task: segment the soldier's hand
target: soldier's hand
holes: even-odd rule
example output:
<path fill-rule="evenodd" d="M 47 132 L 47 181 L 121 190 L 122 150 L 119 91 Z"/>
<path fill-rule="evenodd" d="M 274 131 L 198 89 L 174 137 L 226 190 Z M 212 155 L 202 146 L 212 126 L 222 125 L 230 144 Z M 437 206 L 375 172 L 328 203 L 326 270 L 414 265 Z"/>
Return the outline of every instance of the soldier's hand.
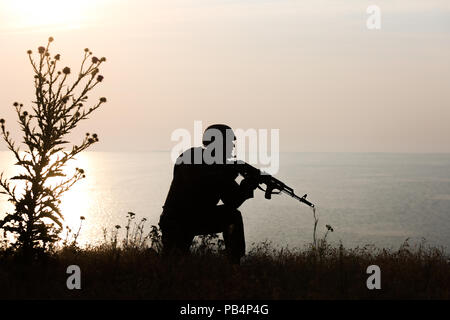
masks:
<path fill-rule="evenodd" d="M 241 188 L 252 192 L 258 187 L 259 183 L 256 179 L 248 178 L 246 178 L 242 180 L 240 184 Z"/>

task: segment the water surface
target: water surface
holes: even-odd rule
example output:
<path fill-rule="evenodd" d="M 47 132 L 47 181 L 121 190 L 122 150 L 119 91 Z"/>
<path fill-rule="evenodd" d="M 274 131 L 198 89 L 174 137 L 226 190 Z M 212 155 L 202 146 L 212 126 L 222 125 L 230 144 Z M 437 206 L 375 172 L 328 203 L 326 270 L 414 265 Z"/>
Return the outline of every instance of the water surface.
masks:
<path fill-rule="evenodd" d="M 351 247 L 373 244 L 380 246 L 397 247 L 408 237 L 416 242 L 425 237 L 430 244 L 450 247 L 450 154 L 336 153 L 281 153 L 280 158 L 280 169 L 277 177 L 301 195 L 308 193 L 308 199 L 317 205 L 319 218 L 318 235 L 324 235 L 326 223 L 332 225 L 335 232 L 329 235 L 329 240 Z M 87 178 L 76 185 L 63 199 L 62 208 L 67 224 L 74 229 L 78 228 L 80 215 L 86 217 L 79 240 L 83 243 L 94 243 L 103 240 L 103 228 L 110 230 L 116 225 L 125 225 L 127 211 L 137 213 L 137 221 L 145 217 L 148 225 L 157 223 L 171 181 L 172 165 L 169 152 L 132 153 L 86 152 L 72 165 L 86 169 Z M 254 242 L 269 240 L 279 246 L 301 247 L 312 240 L 313 222 L 311 210 L 306 206 L 285 195 L 274 196 L 272 200 L 265 200 L 263 192 L 257 190 L 255 198 L 248 201 L 241 208 L 244 218 L 248 247 Z M 0 169 L 12 175 L 14 161 L 7 152 L 0 152 Z M 12 207 L 7 202 L 6 196 L 0 195 L 0 216 Z"/>

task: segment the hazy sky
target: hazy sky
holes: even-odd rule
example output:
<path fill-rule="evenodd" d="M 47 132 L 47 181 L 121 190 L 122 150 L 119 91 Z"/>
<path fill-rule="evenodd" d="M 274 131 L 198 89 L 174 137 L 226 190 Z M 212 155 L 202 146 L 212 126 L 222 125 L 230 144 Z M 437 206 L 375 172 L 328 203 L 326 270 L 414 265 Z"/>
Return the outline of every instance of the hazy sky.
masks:
<path fill-rule="evenodd" d="M 177 143 L 170 141 L 171 132 L 178 128 L 193 129 L 193 120 L 201 120 L 207 125 L 216 122 L 226 123 L 235 128 L 280 128 L 280 144 L 283 151 L 313 151 L 450 152 L 450 0 L 191 0 L 0 0 L 0 41 L 1 45 L 0 114 L 11 125 L 15 117 L 11 103 L 17 100 L 28 103 L 32 99 L 33 89 L 32 72 L 27 60 L 26 50 L 45 44 L 49 35 L 55 38 L 53 53 L 61 52 L 63 64 L 77 67 L 85 47 L 91 48 L 95 54 L 109 58 L 103 72 L 105 80 L 92 96 L 107 96 L 109 102 L 76 132 L 81 139 L 85 131 L 98 132 L 101 140 L 94 150 L 168 150 Z M 382 13 L 382 30 L 371 31 L 366 28 L 367 7 L 372 4 L 379 5 Z"/>

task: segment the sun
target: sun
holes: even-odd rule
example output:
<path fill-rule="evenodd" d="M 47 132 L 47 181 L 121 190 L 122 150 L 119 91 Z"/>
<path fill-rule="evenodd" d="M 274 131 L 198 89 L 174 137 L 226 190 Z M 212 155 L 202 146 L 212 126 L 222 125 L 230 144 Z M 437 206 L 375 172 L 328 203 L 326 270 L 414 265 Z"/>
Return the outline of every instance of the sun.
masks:
<path fill-rule="evenodd" d="M 89 8 L 87 4 L 95 2 L 95 0 L 75 0 L 15 0 L 13 1 L 8 1 L 6 8 L 2 8 L 8 12 L 7 17 L 11 25 L 17 28 L 30 29 L 37 29 L 45 27 L 80 27 L 84 21 L 85 14 Z"/>

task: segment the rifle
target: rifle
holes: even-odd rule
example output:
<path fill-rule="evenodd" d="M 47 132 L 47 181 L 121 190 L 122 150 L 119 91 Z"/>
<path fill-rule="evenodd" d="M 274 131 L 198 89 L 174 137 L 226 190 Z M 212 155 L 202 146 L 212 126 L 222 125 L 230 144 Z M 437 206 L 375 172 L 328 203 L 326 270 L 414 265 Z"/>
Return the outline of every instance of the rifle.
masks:
<path fill-rule="evenodd" d="M 279 194 L 282 192 L 288 195 L 313 208 L 316 206 L 307 200 L 306 201 L 307 193 L 302 197 L 295 194 L 293 189 L 274 177 L 264 172 L 241 160 L 234 160 L 234 164 L 237 166 L 237 170 L 244 178 L 248 178 L 256 180 L 259 184 L 257 188 L 265 192 L 265 199 L 271 199 L 271 195 L 275 194 Z M 266 187 L 264 190 L 260 185 L 265 183 Z"/>

